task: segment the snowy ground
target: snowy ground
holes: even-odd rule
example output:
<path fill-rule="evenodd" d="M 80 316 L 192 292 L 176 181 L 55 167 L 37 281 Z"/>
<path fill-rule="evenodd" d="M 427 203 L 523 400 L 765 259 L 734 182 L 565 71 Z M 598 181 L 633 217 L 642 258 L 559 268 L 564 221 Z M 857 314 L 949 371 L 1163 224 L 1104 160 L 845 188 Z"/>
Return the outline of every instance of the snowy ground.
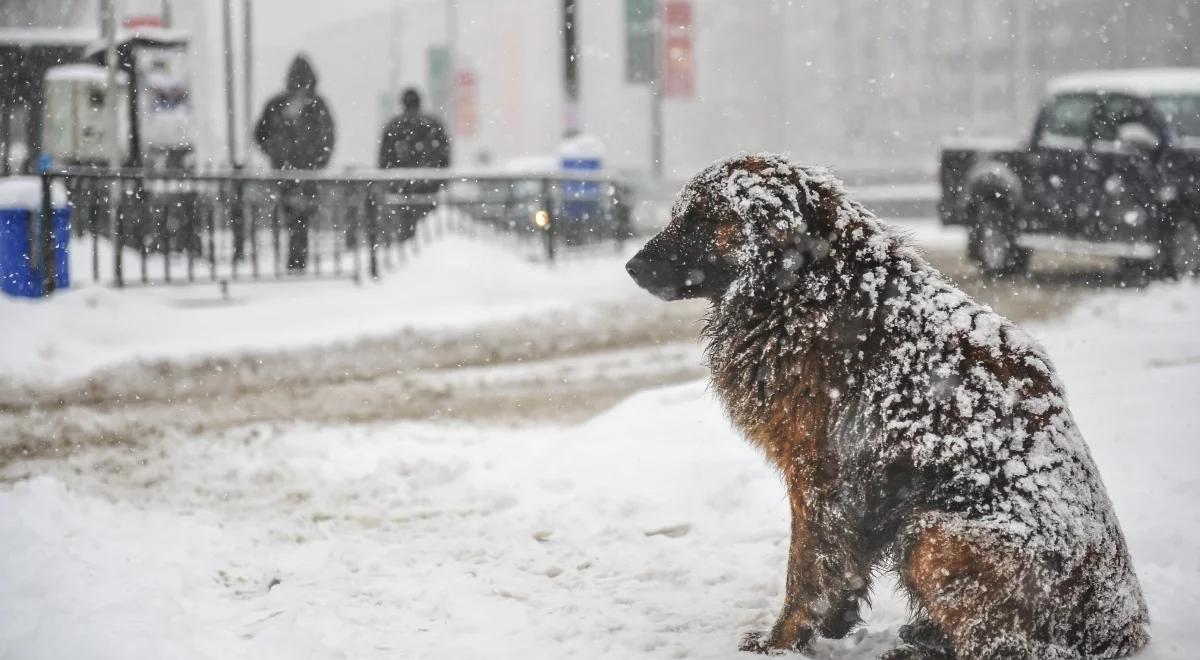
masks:
<path fill-rule="evenodd" d="M 348 279 L 232 283 L 226 298 L 216 284 L 134 287 L 124 290 L 88 284 L 83 274 L 81 284 L 46 301 L 0 297 L 0 316 L 8 320 L 0 326 L 0 375 L 33 375 L 45 381 L 82 376 L 94 370 L 134 359 L 195 358 L 239 351 L 290 348 L 374 336 L 402 329 L 459 328 L 516 318 L 571 304 L 586 305 L 604 301 L 617 302 L 640 293 L 620 267 L 618 257 L 567 260 L 552 268 L 524 260 L 506 250 L 457 236 L 436 241 L 398 272 L 378 281 L 356 285 Z M 86 274 L 91 267 L 81 263 L 72 271 Z"/>
<path fill-rule="evenodd" d="M 782 487 L 763 461 L 731 431 L 701 380 L 641 393 L 583 423 L 496 424 L 456 420 L 342 424 L 269 421 L 196 432 L 177 429 L 114 447 L 84 446 L 66 456 L 14 459 L 0 470 L 0 658 L 382 658 L 733 657 L 740 633 L 770 626 L 781 596 L 788 524 Z M 1063 376 L 1076 417 L 1095 454 L 1127 534 L 1153 611 L 1155 641 L 1142 658 L 1192 658 L 1198 642 L 1192 618 L 1200 608 L 1200 484 L 1195 475 L 1200 452 L 1200 286 L 1156 284 L 1143 291 L 1084 291 L 1064 317 L 1028 326 L 1045 343 Z M 491 273 L 481 292 L 464 285 L 473 264 L 453 261 L 474 247 L 449 245 L 443 260 L 429 262 L 418 293 L 402 274 L 368 291 L 397 296 L 396 309 L 387 309 L 373 293 L 313 320 L 309 304 L 277 302 L 275 288 L 245 305 L 255 323 L 226 325 L 217 310 L 176 305 L 177 290 L 114 292 L 84 288 L 49 304 L 4 302 L 0 313 L 44 334 L 5 333 L 4 368 L 22 377 L 34 368 L 63 378 L 135 358 L 184 356 L 272 345 L 281 326 L 316 344 L 419 324 L 479 324 L 516 318 L 532 305 L 573 311 L 614 304 L 632 318 L 652 308 L 626 288 L 617 257 L 583 261 L 548 279 L 536 266 L 512 262 Z M 420 376 L 452 387 L 466 379 L 490 391 L 572 378 L 590 371 L 631 379 L 658 359 L 669 368 L 698 359 L 694 347 L 668 345 L 616 360 L 592 356 L 569 362 L 510 363 L 496 369 L 432 370 Z M 892 644 L 905 612 L 888 579 L 882 578 L 867 626 L 850 640 L 818 642 L 813 658 L 871 658 Z M 155 318 L 171 332 L 143 334 L 106 312 L 65 333 L 53 327 L 89 309 L 127 310 L 132 318 Z M 450 291 L 474 297 L 458 314 L 441 297 Z M 47 337 L 52 350 L 33 357 L 15 354 Z M 96 350 L 102 355 L 84 367 L 70 359 Z M 920 224 L 932 242 L 956 240 Z"/>

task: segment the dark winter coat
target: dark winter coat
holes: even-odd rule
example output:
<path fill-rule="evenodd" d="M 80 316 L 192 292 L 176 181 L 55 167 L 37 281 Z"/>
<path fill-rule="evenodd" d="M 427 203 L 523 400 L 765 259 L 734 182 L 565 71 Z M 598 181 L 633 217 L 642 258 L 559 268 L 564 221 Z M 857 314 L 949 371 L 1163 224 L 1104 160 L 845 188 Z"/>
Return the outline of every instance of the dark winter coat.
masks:
<path fill-rule="evenodd" d="M 327 165 L 331 157 L 336 139 L 333 121 L 325 102 L 316 92 L 317 78 L 311 66 L 304 57 L 298 55 L 293 62 L 288 73 L 287 89 L 269 100 L 255 129 L 255 141 L 271 161 L 274 169 L 318 169 Z"/>
<path fill-rule="evenodd" d="M 434 117 L 417 112 L 407 111 L 388 123 L 381 140 L 379 158 L 379 167 L 383 169 L 398 168 L 441 168 L 448 167 L 450 163 L 450 142 L 442 124 Z"/>

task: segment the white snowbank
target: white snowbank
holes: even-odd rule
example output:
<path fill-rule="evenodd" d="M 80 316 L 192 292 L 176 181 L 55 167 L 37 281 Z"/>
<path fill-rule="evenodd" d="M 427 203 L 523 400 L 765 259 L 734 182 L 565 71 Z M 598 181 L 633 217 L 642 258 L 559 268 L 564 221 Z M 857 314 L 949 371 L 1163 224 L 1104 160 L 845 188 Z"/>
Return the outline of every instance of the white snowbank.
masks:
<path fill-rule="evenodd" d="M 348 427 L 253 427 L 211 437 L 181 438 L 143 454 L 116 448 L 28 467 L 42 476 L 0 489 L 0 653 L 14 657 L 331 658 L 562 658 L 730 658 L 742 631 L 769 627 L 781 599 L 788 534 L 787 508 L 779 481 L 761 458 L 731 431 L 702 382 L 640 394 L 583 426 L 507 429 L 415 423 Z M 1196 478 L 1200 421 L 1200 285 L 1188 284 L 1098 295 L 1061 322 L 1029 329 L 1048 346 L 1124 527 L 1151 607 L 1154 641 L 1138 660 L 1192 659 L 1200 639 L 1193 620 L 1200 607 L 1200 481 Z M 866 630 L 842 641 L 819 641 L 811 658 L 864 660 L 893 645 L 905 611 L 889 580 L 879 581 Z"/>
<path fill-rule="evenodd" d="M 185 358 L 333 343 L 389 333 L 406 328 L 429 329 L 471 326 L 513 319 L 554 309 L 644 297 L 624 271 L 622 255 L 564 260 L 553 266 L 526 261 L 505 247 L 455 236 L 436 241 L 404 266 L 380 280 L 357 286 L 348 280 L 310 280 L 275 283 L 233 283 L 226 301 L 215 284 L 140 287 L 118 290 L 105 286 L 78 286 L 44 300 L 0 298 L 0 375 L 22 380 L 52 381 L 84 375 L 98 368 L 137 359 Z M 74 274 L 91 273 L 86 238 L 72 255 Z"/>
<path fill-rule="evenodd" d="M 32 211 L 39 211 L 42 207 L 42 200 L 41 177 L 20 175 L 0 178 L 0 210 L 9 209 L 16 209 Z M 67 203 L 67 199 L 65 187 L 61 181 L 54 181 L 51 186 L 51 204 L 56 208 L 60 208 Z"/>

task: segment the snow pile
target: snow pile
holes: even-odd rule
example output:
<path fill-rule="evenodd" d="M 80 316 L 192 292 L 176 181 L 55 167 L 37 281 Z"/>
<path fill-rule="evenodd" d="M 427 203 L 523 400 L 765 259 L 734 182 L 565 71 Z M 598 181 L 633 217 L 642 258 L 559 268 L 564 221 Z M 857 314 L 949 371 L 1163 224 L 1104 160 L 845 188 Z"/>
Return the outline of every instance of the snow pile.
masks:
<path fill-rule="evenodd" d="M 644 297 L 623 270 L 624 256 L 617 254 L 563 261 L 553 266 L 523 260 L 505 247 L 459 237 L 446 237 L 428 246 L 406 265 L 379 281 L 356 286 L 346 280 L 232 284 L 228 300 L 215 285 L 134 287 L 122 291 L 98 286 L 72 288 L 46 300 L 0 298 L 0 376 L 18 380 L 57 380 L 81 376 L 99 368 L 135 359 L 182 359 L 245 351 L 306 346 L 397 332 L 402 329 L 462 328 L 603 302 L 620 302 Z M 85 250 L 74 250 L 73 272 L 90 272 L 90 254 Z"/>
<path fill-rule="evenodd" d="M 39 211 L 42 207 L 42 178 L 37 176 L 10 176 L 0 178 L 0 210 L 14 209 L 25 210 L 32 212 Z M 51 205 L 59 209 L 67 204 L 67 198 L 65 187 L 61 180 L 54 180 L 51 185 Z"/>
<path fill-rule="evenodd" d="M 25 658 L 373 658 L 409 657 L 590 658 L 733 657 L 740 633 L 769 626 L 781 601 L 789 519 L 782 487 L 759 455 L 731 431 L 703 382 L 640 394 L 581 427 L 500 428 L 412 423 L 348 427 L 251 427 L 216 436 L 173 439 L 144 452 L 99 448 L 65 460 L 10 465 L 4 473 L 41 475 L 0 489 L 0 655 Z M 1192 619 L 1200 607 L 1200 512 L 1190 504 L 1199 500 L 1196 391 L 1200 376 L 1200 286 L 1191 284 L 1099 295 L 1054 325 L 1030 328 L 1055 360 L 1079 427 L 1092 450 L 1126 534 L 1152 612 L 1152 642 L 1138 660 L 1191 659 L 1200 640 Z M 905 614 L 903 599 L 881 579 L 864 630 L 842 641 L 819 640 L 809 658 L 865 660 L 892 646 Z"/>

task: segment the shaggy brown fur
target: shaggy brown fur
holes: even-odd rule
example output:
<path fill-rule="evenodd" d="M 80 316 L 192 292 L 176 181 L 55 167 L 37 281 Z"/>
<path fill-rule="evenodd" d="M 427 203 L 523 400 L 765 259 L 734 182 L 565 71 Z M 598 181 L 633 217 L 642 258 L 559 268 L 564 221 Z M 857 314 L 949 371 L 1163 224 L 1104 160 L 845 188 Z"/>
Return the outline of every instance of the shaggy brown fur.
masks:
<path fill-rule="evenodd" d="M 823 170 L 797 167 L 776 156 L 758 154 L 717 163 L 694 178 L 679 195 L 670 224 L 628 266 L 638 283 L 663 298 L 708 297 L 713 302 L 705 331 L 713 383 L 736 427 L 776 465 L 786 483 L 793 521 L 783 609 L 771 632 L 747 636 L 743 649 L 761 651 L 802 648 L 814 634 L 841 638 L 859 623 L 859 603 L 866 601 L 873 569 L 892 567 L 911 598 L 914 622 L 900 631 L 906 645 L 891 657 L 1030 660 L 1122 657 L 1142 647 L 1148 639 L 1148 616 L 1126 546 L 1100 477 L 1067 409 L 1062 387 L 1037 342 L 951 285 L 895 233 L 845 196 L 838 181 Z"/>

